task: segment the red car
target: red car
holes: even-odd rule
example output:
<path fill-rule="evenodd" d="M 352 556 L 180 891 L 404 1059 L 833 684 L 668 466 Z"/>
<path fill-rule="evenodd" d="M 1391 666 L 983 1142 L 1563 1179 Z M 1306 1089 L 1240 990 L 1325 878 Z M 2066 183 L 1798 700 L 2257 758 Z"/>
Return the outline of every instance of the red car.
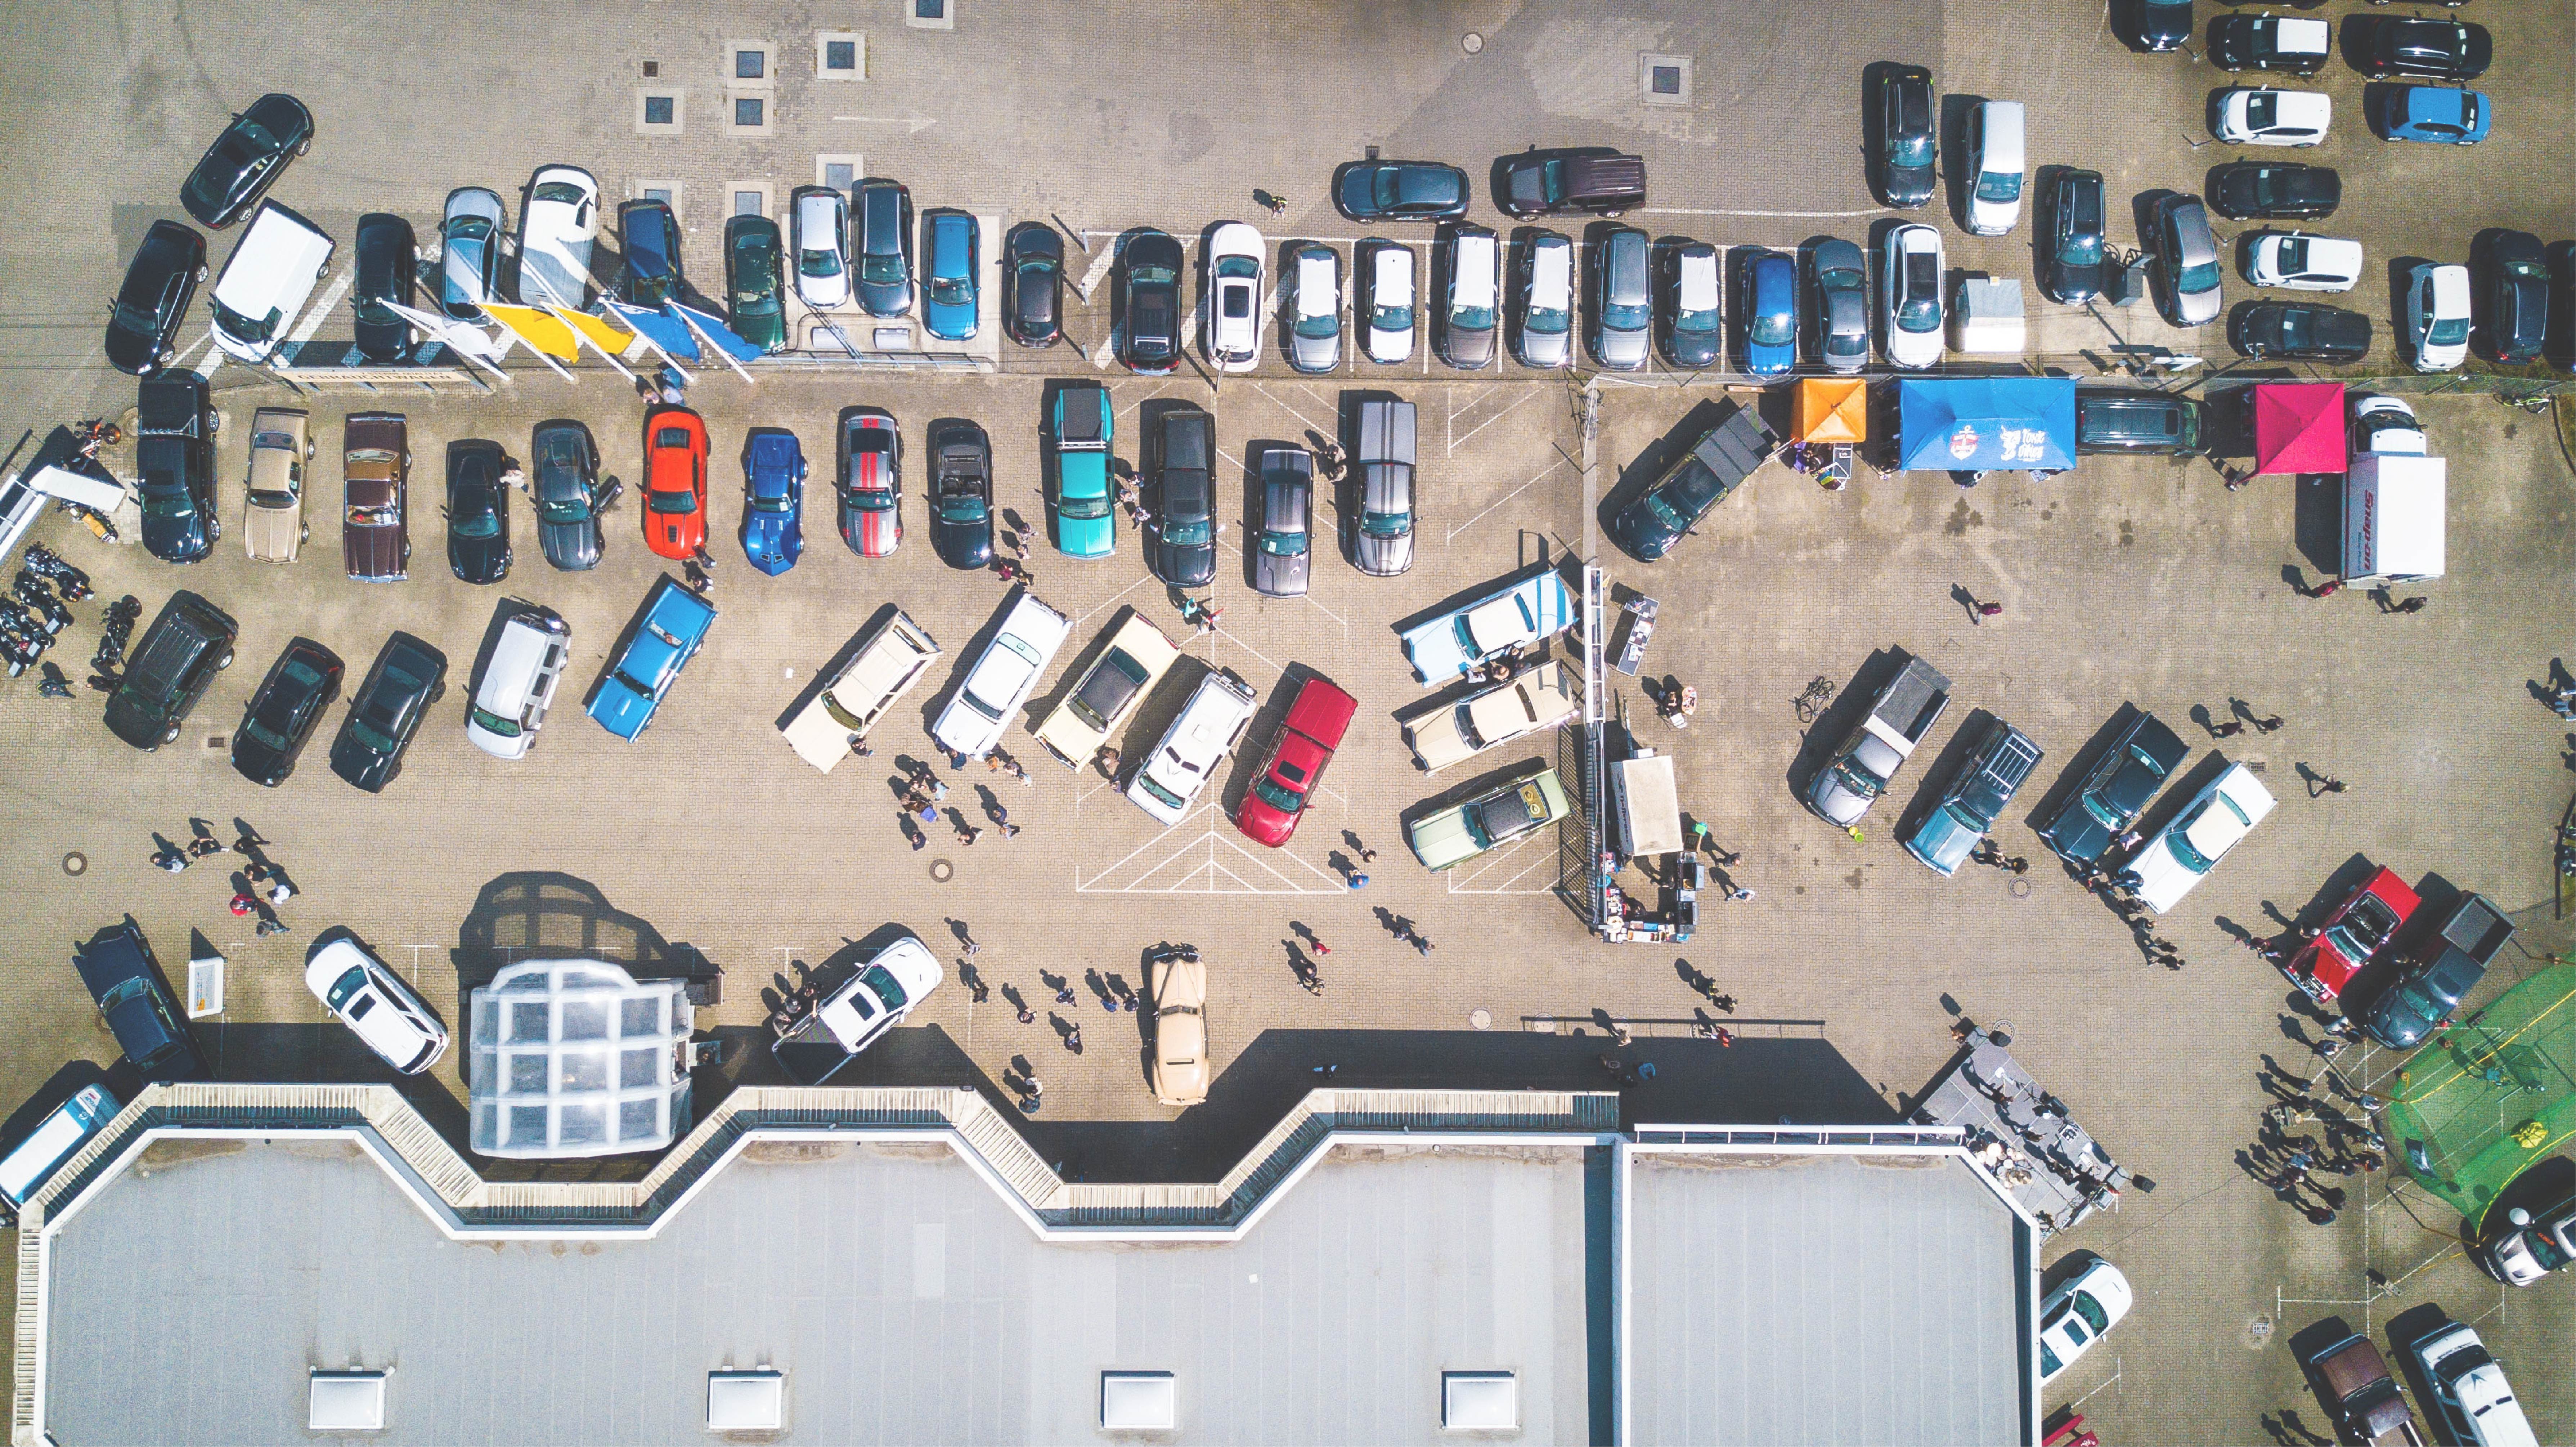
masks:
<path fill-rule="evenodd" d="M 2331 916 L 2321 931 L 2294 956 L 2288 970 L 2299 987 L 2321 1003 L 2332 1003 L 2377 950 L 2393 937 L 2421 902 L 2418 895 L 2390 869 L 2382 866 Z"/>
<path fill-rule="evenodd" d="M 645 450 L 643 525 L 648 548 L 657 555 L 676 560 L 693 557 L 707 540 L 708 470 L 709 440 L 702 417 L 684 406 L 659 406 L 649 409 L 644 418 Z"/>
<path fill-rule="evenodd" d="M 1357 711 L 1356 699 L 1321 677 L 1306 680 L 1289 709 L 1257 779 L 1246 792 L 1236 814 L 1237 827 L 1252 840 L 1272 848 L 1284 845 L 1292 836 L 1309 797 Z"/>

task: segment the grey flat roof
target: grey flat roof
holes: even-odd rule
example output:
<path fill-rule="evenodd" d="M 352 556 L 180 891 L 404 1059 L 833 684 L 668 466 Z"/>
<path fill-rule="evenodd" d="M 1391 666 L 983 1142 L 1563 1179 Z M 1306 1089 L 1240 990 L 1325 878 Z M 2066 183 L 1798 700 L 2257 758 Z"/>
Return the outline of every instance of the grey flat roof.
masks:
<path fill-rule="evenodd" d="M 1558 1147 L 1337 1148 L 1235 1243 L 1045 1241 L 945 1145 L 755 1144 L 649 1240 L 453 1241 L 355 1144 L 320 1138 L 279 1144 L 164 1140 L 57 1229 L 50 1266 L 45 1426 L 63 1442 L 272 1442 L 304 1440 L 309 1368 L 393 1367 L 384 1442 L 662 1442 L 704 1440 L 708 1370 L 772 1365 L 787 1372 L 787 1442 L 1091 1441 L 1103 1368 L 1172 1370 L 1178 1377 L 1181 1442 L 1422 1442 L 1437 1439 L 1442 1370 L 1517 1371 L 1524 1442 L 1591 1441 L 1594 1382 L 1587 1277 L 1607 1257 L 1587 1245 L 1586 1141 Z"/>
<path fill-rule="evenodd" d="M 1628 1174 L 1627 1373 L 1631 1441 L 1679 1443 L 2005 1443 L 2024 1433 L 2016 1282 L 2023 1276 L 2013 1215 L 1964 1163 L 1943 1157 L 1667 1155 L 1638 1151 Z"/>

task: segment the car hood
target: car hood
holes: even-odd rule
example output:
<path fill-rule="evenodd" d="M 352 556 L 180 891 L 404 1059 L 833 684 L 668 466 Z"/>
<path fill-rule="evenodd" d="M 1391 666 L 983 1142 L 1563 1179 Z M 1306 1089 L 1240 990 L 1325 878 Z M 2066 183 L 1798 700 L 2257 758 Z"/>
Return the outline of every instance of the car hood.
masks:
<path fill-rule="evenodd" d="M 1169 581 L 1182 586 L 1197 586 L 1211 581 L 1215 570 L 1216 549 L 1214 543 L 1172 543 L 1161 541 L 1158 533 L 1157 548 L 1158 562 L 1157 570 Z"/>
<path fill-rule="evenodd" d="M 1255 555 L 1255 584 L 1257 590 L 1267 596 L 1299 596 L 1308 590 L 1311 549 L 1287 556 L 1258 551 Z"/>
<path fill-rule="evenodd" d="M 1436 870 L 1451 866 L 1480 852 L 1480 847 L 1467 826 L 1467 809 L 1462 806 L 1441 811 L 1418 821 L 1410 832 L 1411 847 L 1425 868 Z"/>
<path fill-rule="evenodd" d="M 1865 816 L 1873 801 L 1871 797 L 1855 793 L 1844 784 L 1831 766 L 1819 772 L 1809 791 L 1809 801 L 1823 817 L 1838 825 L 1850 826 Z"/>
<path fill-rule="evenodd" d="M 1110 556 L 1114 550 L 1114 518 L 1066 518 L 1059 513 L 1057 519 L 1059 534 L 1059 550 L 1074 558 L 1100 558 Z"/>
<path fill-rule="evenodd" d="M 205 514 L 201 511 L 192 511 L 182 516 L 155 516 L 147 512 L 142 519 L 141 533 L 144 546 L 155 557 L 170 563 L 192 563 L 203 559 L 211 551 L 212 543 Z"/>
<path fill-rule="evenodd" d="M 1945 806 L 1934 809 L 1907 843 L 1907 848 L 1922 862 L 1944 876 L 1953 875 L 1983 836 L 1983 831 L 1974 827 Z"/>
<path fill-rule="evenodd" d="M 332 745 L 329 760 L 333 772 L 354 786 L 370 792 L 382 789 L 393 776 L 398 760 L 398 754 L 380 754 L 359 741 L 345 729 Z"/>
<path fill-rule="evenodd" d="M 400 580 L 406 573 L 404 530 L 401 524 L 352 524 L 344 526 L 343 546 L 347 573 L 353 577 L 384 581 Z"/>
<path fill-rule="evenodd" d="M 944 561 L 953 567 L 964 569 L 980 568 L 989 564 L 993 555 L 992 528 L 989 518 L 980 522 L 957 522 L 933 516 L 933 546 Z"/>
<path fill-rule="evenodd" d="M 244 525 L 245 545 L 249 557 L 256 560 L 285 563 L 295 561 L 299 553 L 304 526 L 300 499 L 288 505 L 263 505 L 254 498 L 245 505 Z"/>

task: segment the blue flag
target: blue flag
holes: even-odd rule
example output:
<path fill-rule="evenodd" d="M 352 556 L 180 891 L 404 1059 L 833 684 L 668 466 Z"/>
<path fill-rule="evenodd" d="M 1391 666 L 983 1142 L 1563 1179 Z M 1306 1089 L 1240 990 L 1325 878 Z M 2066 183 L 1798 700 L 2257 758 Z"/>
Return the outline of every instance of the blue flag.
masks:
<path fill-rule="evenodd" d="M 644 336 L 653 344 L 672 356 L 695 362 L 701 357 L 698 345 L 686 324 L 661 312 L 645 310 L 604 297 L 603 302 L 621 320 Z"/>
<path fill-rule="evenodd" d="M 719 317 L 672 301 L 669 306 L 672 311 L 683 314 L 707 338 L 739 360 L 753 360 L 767 355 L 767 350 L 744 339 L 730 329 Z"/>

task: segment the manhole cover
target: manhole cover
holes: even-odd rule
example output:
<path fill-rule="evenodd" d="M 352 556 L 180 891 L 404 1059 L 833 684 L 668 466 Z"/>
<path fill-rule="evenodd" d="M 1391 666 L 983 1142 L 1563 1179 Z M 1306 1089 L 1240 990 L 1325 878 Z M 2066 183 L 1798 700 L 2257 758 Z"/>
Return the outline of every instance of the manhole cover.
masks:
<path fill-rule="evenodd" d="M 77 850 L 66 854 L 61 861 L 61 867 L 67 875 L 76 877 L 85 873 L 88 862 L 85 855 Z"/>
<path fill-rule="evenodd" d="M 1484 47 L 1484 38 L 1480 33 L 1468 32 L 1462 38 L 1462 47 L 1466 53 L 1472 55 L 1479 54 Z"/>
<path fill-rule="evenodd" d="M 1479 1030 L 1486 1030 L 1490 1028 L 1492 1023 L 1492 1016 L 1487 1009 L 1480 1007 L 1473 1010 L 1468 1017 L 1472 1028 Z"/>
<path fill-rule="evenodd" d="M 945 858 L 940 858 L 932 861 L 929 867 L 930 877 L 936 882 L 944 883 L 953 879 L 954 869 L 953 862 Z"/>
<path fill-rule="evenodd" d="M 2028 898 L 2032 891 L 2033 886 L 2027 878 L 2016 877 L 2008 883 L 2008 891 L 2013 898 L 2020 899 Z"/>

